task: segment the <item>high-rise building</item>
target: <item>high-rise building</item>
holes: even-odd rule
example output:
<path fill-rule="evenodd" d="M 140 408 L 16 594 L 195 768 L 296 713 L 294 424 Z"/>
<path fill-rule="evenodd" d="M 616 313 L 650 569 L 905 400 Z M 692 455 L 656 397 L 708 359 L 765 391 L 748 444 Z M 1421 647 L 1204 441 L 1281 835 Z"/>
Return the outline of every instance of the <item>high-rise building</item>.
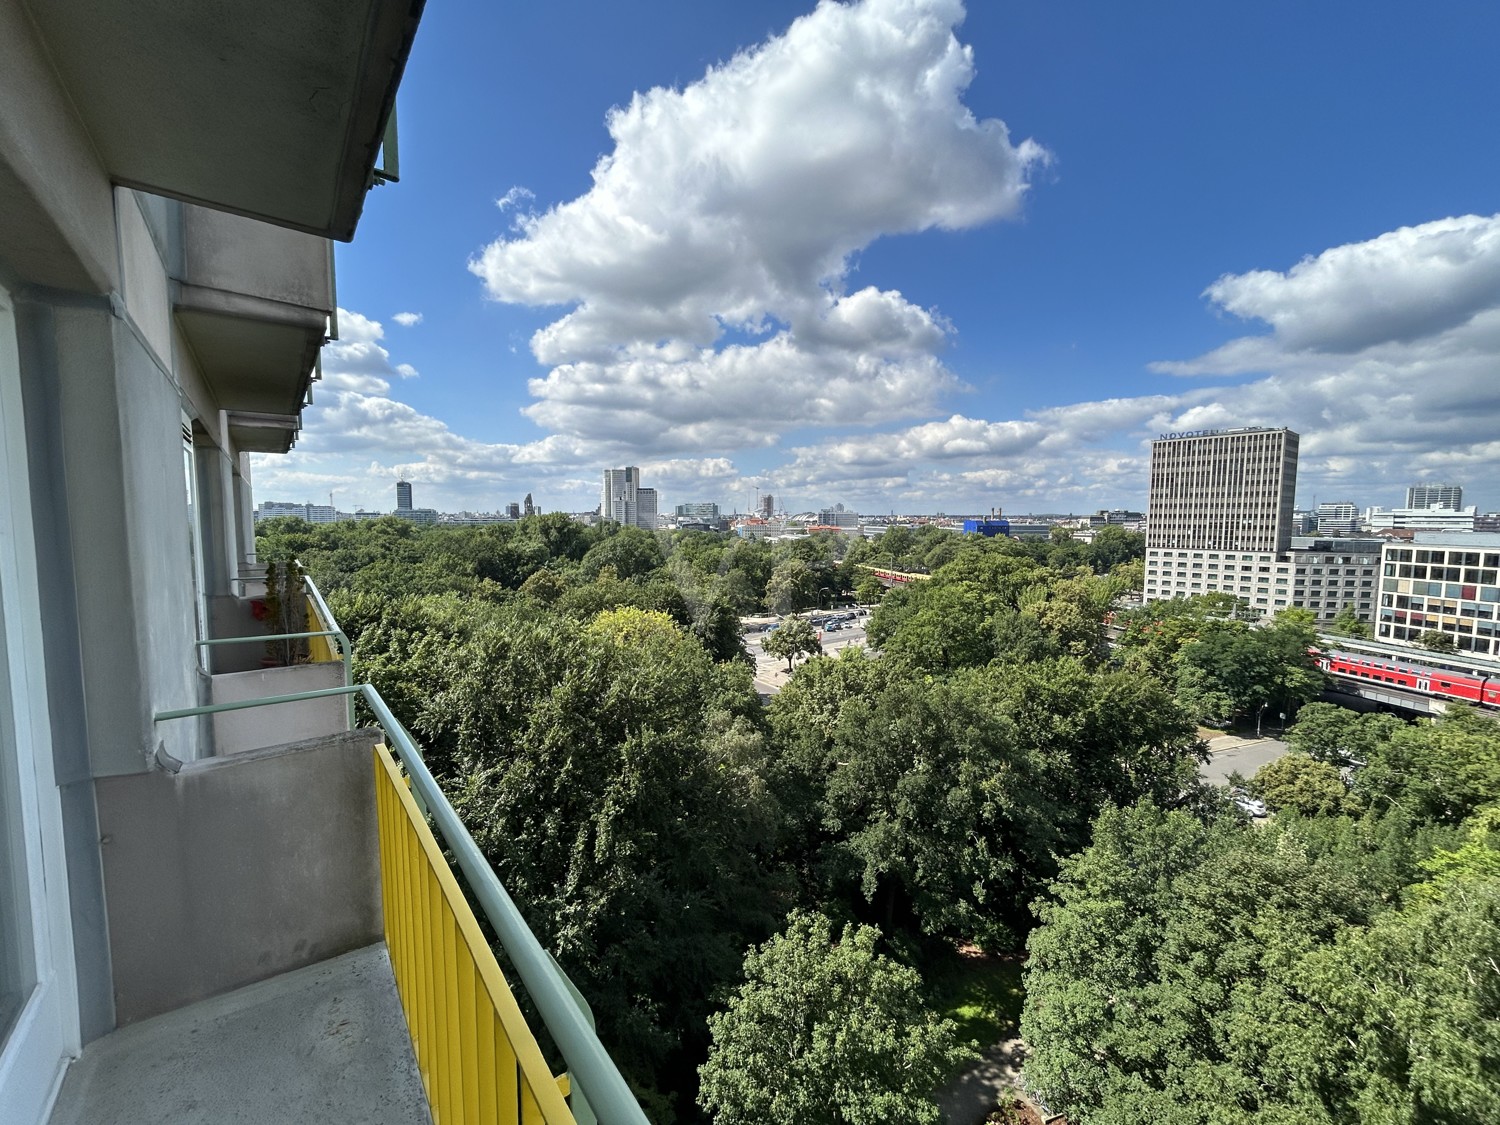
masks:
<path fill-rule="evenodd" d="M 507 517 L 512 520 L 517 520 L 521 518 L 521 505 L 517 502 L 510 502 L 507 506 Z"/>
<path fill-rule="evenodd" d="M 523 503 L 523 515 L 530 516 L 537 514 L 533 500 L 532 494 L 528 492 L 525 497 Z"/>
<path fill-rule="evenodd" d="M 648 531 L 654 531 L 657 526 L 657 492 L 653 489 L 636 489 L 636 528 L 644 528 Z"/>
<path fill-rule="evenodd" d="M 773 494 L 766 494 L 758 497 L 757 504 L 758 514 L 765 519 L 771 519 L 774 513 L 775 503 Z"/>
<path fill-rule="evenodd" d="M 658 497 L 655 489 L 642 488 L 639 467 L 604 470 L 600 506 L 600 518 L 614 521 L 623 525 L 636 526 L 649 530 L 656 530 Z"/>
<path fill-rule="evenodd" d="M 1358 509 L 1353 501 L 1321 502 L 1317 508 L 1316 530 L 1319 536 L 1345 536 L 1352 535 L 1359 531 L 1361 523 Z"/>
<path fill-rule="evenodd" d="M 720 517 L 720 510 L 718 504 L 713 502 L 694 502 L 675 505 L 675 514 L 679 519 L 688 518 L 709 521 L 717 521 Z"/>
<path fill-rule="evenodd" d="M 1152 443 L 1147 548 L 1191 548 L 1284 553 L 1289 544 L 1298 451 L 1299 435 L 1287 429 L 1254 428 L 1170 434 Z"/>
<path fill-rule="evenodd" d="M 1291 605 L 1290 564 L 1284 560 L 1290 547 L 1299 435 L 1286 428 L 1247 428 L 1170 434 L 1152 443 L 1147 540 L 1145 595 L 1147 601 L 1214 591 L 1233 592 L 1265 614 Z M 1272 580 L 1279 560 L 1287 569 L 1278 582 Z"/>
<path fill-rule="evenodd" d="M 1462 507 L 1462 486 L 1448 483 L 1425 483 L 1412 485 L 1407 488 L 1405 508 L 1410 509 L 1444 508 L 1457 510 Z"/>
<path fill-rule="evenodd" d="M 412 498 L 412 487 L 410 483 L 403 480 L 396 483 L 396 506 L 398 511 L 406 511 L 412 509 L 413 505 Z"/>
<path fill-rule="evenodd" d="M 1370 509 L 1365 515 L 1369 530 L 1414 530 L 1471 532 L 1475 530 L 1477 512 L 1474 505 L 1459 509 L 1451 509 L 1438 507 L 1395 509 L 1390 510 L 1377 508 Z"/>

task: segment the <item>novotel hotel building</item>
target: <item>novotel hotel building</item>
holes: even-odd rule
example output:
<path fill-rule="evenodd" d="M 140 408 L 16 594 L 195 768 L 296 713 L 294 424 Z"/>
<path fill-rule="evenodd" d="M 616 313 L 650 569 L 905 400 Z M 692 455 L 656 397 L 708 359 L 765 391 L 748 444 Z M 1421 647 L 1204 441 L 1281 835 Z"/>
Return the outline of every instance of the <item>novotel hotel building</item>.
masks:
<path fill-rule="evenodd" d="M 1285 571 L 1291 540 L 1299 435 L 1287 428 L 1243 428 L 1166 434 L 1152 443 L 1145 583 L 1146 601 L 1217 591 L 1234 593 L 1263 613 L 1272 613 L 1292 602 L 1287 589 L 1277 590 L 1278 570 Z"/>

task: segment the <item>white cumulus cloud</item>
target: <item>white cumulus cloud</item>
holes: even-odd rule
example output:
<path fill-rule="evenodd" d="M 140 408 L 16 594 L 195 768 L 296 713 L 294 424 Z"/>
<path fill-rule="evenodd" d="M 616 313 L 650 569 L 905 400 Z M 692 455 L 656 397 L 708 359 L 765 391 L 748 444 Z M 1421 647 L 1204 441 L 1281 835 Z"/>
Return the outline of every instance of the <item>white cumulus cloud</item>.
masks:
<path fill-rule="evenodd" d="M 597 163 L 589 192 L 539 213 L 518 215 L 515 234 L 487 245 L 469 264 L 493 299 L 568 308 L 533 336 L 532 351 L 551 371 L 532 383 L 531 418 L 548 428 L 593 440 L 640 442 L 655 453 L 710 451 L 750 440 L 772 440 L 785 425 L 885 421 L 927 414 L 958 383 L 937 358 L 952 328 L 896 291 L 870 287 L 844 292 L 852 256 L 880 236 L 976 226 L 1017 212 L 1032 169 L 1048 157 L 1036 142 L 1013 143 L 1003 121 L 977 118 L 961 101 L 975 71 L 972 53 L 953 33 L 965 14 L 960 0 L 863 0 L 823 4 L 779 35 L 715 68 L 683 89 L 653 88 L 607 116 L 614 149 Z"/>
<path fill-rule="evenodd" d="M 395 314 L 392 319 L 404 327 L 412 327 L 422 322 L 424 316 L 419 312 L 402 311 Z"/>

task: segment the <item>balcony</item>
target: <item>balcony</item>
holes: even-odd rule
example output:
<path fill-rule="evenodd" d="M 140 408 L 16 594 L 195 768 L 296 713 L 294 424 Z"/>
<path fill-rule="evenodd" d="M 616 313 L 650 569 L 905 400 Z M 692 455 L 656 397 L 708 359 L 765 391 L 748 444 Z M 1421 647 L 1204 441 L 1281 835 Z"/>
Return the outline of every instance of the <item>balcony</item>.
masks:
<path fill-rule="evenodd" d="M 210 598 L 211 638 L 199 644 L 208 654 L 210 702 L 219 705 L 284 696 L 299 696 L 350 685 L 350 645 L 314 586 L 309 581 L 297 598 L 296 610 L 279 614 L 282 620 L 269 628 L 262 618 L 267 611 L 264 572 L 238 594 Z M 310 698 L 249 709 L 226 710 L 211 715 L 215 753 L 219 757 L 348 731 L 352 725 L 352 709 L 346 697 L 317 693 Z"/>
<path fill-rule="evenodd" d="M 119 1030 L 93 1042 L 69 1071 L 51 1123 L 284 1121 L 457 1122 L 466 1125 L 644 1125 L 646 1119 L 595 1033 L 584 1001 L 531 932 L 428 770 L 416 745 L 372 686 L 347 684 L 273 697 L 224 702 L 158 713 L 158 723 L 259 711 L 317 700 L 361 701 L 376 727 L 108 780 L 100 806 Z M 566 1069 L 555 1075 L 500 966 L 487 932 L 510 963 Z M 309 638 L 329 657 L 343 637 L 315 586 L 308 582 Z"/>
<path fill-rule="evenodd" d="M 334 306 L 333 260 L 327 240 L 202 207 L 162 202 L 179 210 L 180 251 L 170 271 L 174 281 L 172 311 L 220 408 L 228 412 L 231 437 L 238 449 L 251 452 L 286 452 L 297 432 L 319 351 L 328 333 Z"/>
<path fill-rule="evenodd" d="M 111 182 L 346 241 L 354 232 L 392 111 L 396 91 L 422 9 L 422 0 L 304 0 L 255 4 L 184 5 L 176 0 L 24 0 L 28 15 Z"/>

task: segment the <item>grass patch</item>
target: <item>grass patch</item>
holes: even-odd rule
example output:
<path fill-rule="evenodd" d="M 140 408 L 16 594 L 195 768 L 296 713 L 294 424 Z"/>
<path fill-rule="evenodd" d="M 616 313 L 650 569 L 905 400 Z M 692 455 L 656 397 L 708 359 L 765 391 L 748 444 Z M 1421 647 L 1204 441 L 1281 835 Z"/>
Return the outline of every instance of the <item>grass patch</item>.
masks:
<path fill-rule="evenodd" d="M 1021 981 L 1022 963 L 1019 959 L 996 957 L 968 948 L 957 950 L 930 966 L 928 974 L 930 1001 L 939 1014 L 955 1020 L 961 1038 L 976 1040 L 983 1048 L 1017 1036 L 1024 994 Z"/>

